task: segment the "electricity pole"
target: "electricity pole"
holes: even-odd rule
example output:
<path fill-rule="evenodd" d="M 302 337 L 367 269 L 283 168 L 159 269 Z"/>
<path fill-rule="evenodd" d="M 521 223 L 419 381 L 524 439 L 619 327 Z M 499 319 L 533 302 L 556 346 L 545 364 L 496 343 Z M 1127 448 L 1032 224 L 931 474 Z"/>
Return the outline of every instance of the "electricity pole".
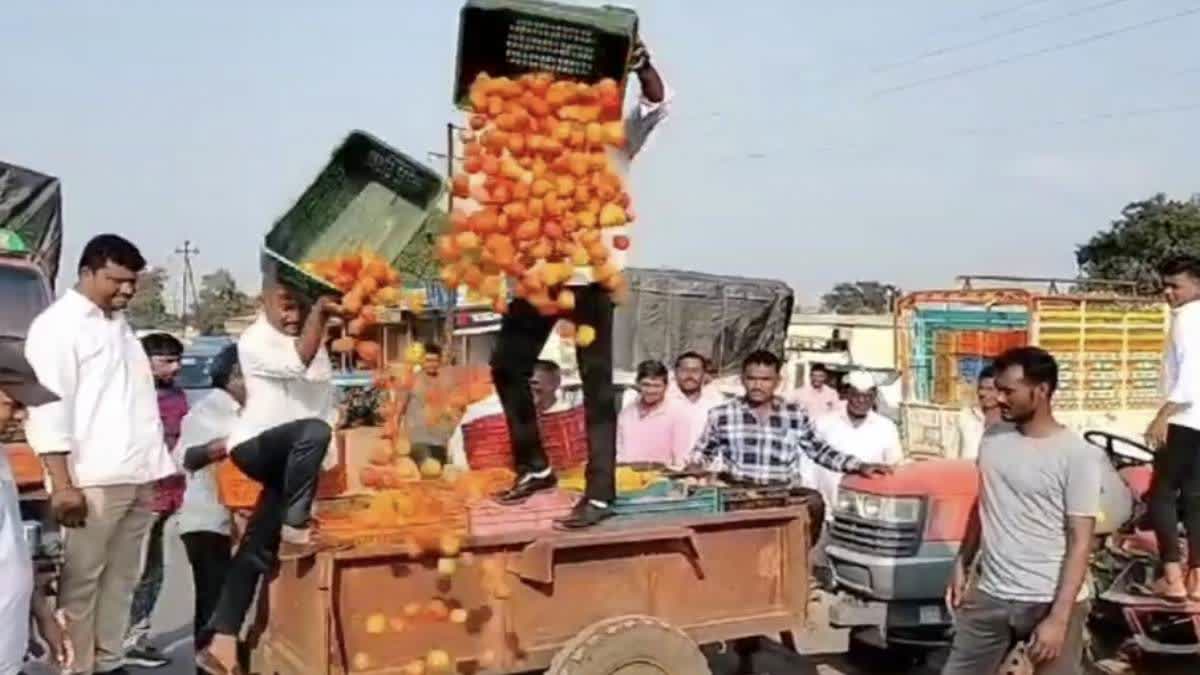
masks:
<path fill-rule="evenodd" d="M 188 323 L 188 291 L 190 287 L 194 304 L 196 299 L 196 292 L 191 263 L 191 256 L 199 254 L 199 250 L 191 246 L 190 240 L 186 240 L 181 248 L 176 248 L 175 253 L 183 256 L 182 294 L 181 315 L 181 321 L 183 333 L 186 338 Z"/>

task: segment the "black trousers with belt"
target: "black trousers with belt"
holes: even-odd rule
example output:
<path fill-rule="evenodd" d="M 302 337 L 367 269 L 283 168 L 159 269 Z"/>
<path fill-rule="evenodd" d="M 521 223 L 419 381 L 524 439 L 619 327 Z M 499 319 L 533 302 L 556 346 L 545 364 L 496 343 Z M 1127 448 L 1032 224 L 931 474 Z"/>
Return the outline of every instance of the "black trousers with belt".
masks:
<path fill-rule="evenodd" d="M 260 578 L 275 566 L 283 524 L 301 529 L 309 524 L 321 464 L 332 437 L 331 427 L 323 420 L 305 419 L 277 426 L 235 447 L 230 454 L 231 461 L 245 474 L 262 485 L 262 492 L 231 562 L 209 624 L 212 632 L 236 636 L 240 631 Z"/>
<path fill-rule="evenodd" d="M 1188 545 L 1188 566 L 1200 568 L 1200 431 L 1180 425 L 1169 425 L 1166 445 L 1155 454 L 1153 477 L 1149 493 L 1149 516 L 1156 534 L 1160 558 L 1164 562 L 1182 562 L 1182 552 L 1179 542 L 1179 521 L 1182 514 Z"/>
<path fill-rule="evenodd" d="M 577 325 L 591 325 L 596 331 L 595 341 L 586 346 L 577 346 L 577 359 L 582 381 L 589 451 L 586 473 L 586 498 L 611 502 L 615 497 L 616 427 L 617 411 L 612 376 L 613 364 L 613 303 L 606 289 L 596 284 L 590 286 L 574 288 L 577 303 L 570 317 Z M 518 299 L 511 303 L 509 311 L 502 321 L 497 346 L 491 361 L 493 379 L 507 419 L 518 475 L 540 471 L 549 465 L 540 439 L 536 412 L 529 383 L 535 363 L 558 318 L 541 316 L 527 301 Z"/>

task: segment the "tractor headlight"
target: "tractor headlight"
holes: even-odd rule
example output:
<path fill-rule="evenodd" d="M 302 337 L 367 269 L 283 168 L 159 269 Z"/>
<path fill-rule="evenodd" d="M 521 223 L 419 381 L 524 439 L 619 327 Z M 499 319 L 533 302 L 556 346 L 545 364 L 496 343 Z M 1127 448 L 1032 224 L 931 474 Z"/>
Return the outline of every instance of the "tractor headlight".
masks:
<path fill-rule="evenodd" d="M 921 497 L 899 497 L 881 496 L 853 490 L 841 489 L 838 494 L 835 510 L 835 515 L 844 515 L 859 519 L 897 525 L 916 525 L 921 521 L 922 501 Z"/>

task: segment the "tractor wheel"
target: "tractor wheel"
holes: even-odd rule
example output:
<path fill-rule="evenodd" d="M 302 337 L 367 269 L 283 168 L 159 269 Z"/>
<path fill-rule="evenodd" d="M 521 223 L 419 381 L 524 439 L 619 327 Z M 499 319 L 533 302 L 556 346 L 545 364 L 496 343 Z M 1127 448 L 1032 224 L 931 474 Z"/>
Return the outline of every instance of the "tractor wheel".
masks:
<path fill-rule="evenodd" d="M 546 675 L 710 675 L 710 669 L 698 646 L 683 632 L 656 618 L 640 615 L 630 615 L 600 621 L 583 630 L 564 646 L 554 658 Z"/>

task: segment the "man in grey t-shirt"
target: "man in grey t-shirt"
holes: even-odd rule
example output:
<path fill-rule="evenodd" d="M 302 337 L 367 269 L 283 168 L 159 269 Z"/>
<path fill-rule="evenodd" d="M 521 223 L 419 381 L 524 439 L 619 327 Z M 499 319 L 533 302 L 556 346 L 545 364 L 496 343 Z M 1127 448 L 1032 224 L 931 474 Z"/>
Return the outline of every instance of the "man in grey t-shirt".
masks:
<path fill-rule="evenodd" d="M 972 675 L 995 672 L 1015 642 L 1027 641 L 1029 655 L 1040 675 L 1081 673 L 1084 623 L 1088 612 L 1084 582 L 1097 515 L 1100 511 L 1105 457 L 1055 420 L 1050 405 L 1057 382 L 1057 364 L 1047 352 L 1031 346 L 1008 351 L 995 362 L 1001 410 L 1008 424 L 992 428 L 984 435 L 979 454 L 981 488 L 977 511 L 964 540 L 946 598 L 955 613 L 956 635 L 942 675 Z M 973 590 L 967 584 L 969 565 L 981 548 L 979 579 Z"/>

